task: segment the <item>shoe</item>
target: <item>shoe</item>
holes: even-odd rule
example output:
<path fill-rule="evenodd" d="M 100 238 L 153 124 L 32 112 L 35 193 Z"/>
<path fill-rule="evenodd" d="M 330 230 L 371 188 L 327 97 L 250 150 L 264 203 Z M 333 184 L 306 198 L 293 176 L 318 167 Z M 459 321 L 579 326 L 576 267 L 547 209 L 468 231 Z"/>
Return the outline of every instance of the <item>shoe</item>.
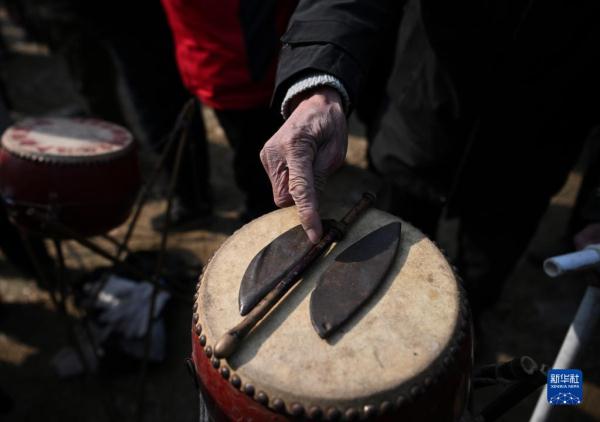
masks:
<path fill-rule="evenodd" d="M 180 231 L 191 230 L 197 227 L 197 225 L 206 222 L 206 220 L 212 217 L 212 207 L 208 204 L 198 207 L 191 208 L 184 205 L 178 198 L 174 198 L 172 203 L 169 230 L 176 231 Z M 163 230 L 167 220 L 166 211 L 152 218 L 151 223 L 152 229 L 159 232 Z"/>

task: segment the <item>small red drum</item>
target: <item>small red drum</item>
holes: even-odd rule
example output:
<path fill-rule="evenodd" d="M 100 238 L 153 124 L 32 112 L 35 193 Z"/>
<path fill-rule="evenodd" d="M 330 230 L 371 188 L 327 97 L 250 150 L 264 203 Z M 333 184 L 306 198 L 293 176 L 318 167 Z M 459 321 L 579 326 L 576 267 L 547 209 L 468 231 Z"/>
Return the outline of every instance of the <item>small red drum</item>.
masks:
<path fill-rule="evenodd" d="M 13 125 L 2 136 L 0 155 L 0 195 L 18 224 L 32 230 L 46 230 L 41 220 L 57 222 L 85 236 L 102 234 L 122 223 L 128 216 L 140 184 L 140 178 L 136 147 L 132 135 L 124 128 L 101 120 L 85 118 L 30 118 Z M 37 217 L 32 219 L 33 211 Z"/>
<path fill-rule="evenodd" d="M 370 301 L 328 340 L 321 339 L 312 327 L 309 314 L 310 295 L 320 275 L 344 249 L 369 233 L 398 219 L 392 215 L 373 209 L 367 211 L 349 231 L 338 247 L 333 248 L 310 269 L 301 280 L 250 334 L 230 358 L 217 360 L 212 350 L 222 335 L 240 321 L 238 306 L 238 289 L 246 268 L 257 253 L 279 235 L 299 223 L 295 207 L 272 212 L 244 226 L 223 244 L 208 264 L 198 284 L 192 330 L 193 361 L 202 391 L 214 419 L 236 421 L 355 420 L 442 422 L 458 421 L 463 414 L 469 393 L 472 361 L 471 327 L 466 299 L 453 270 L 440 250 L 418 230 L 406 223 L 402 223 L 402 239 L 395 263 Z M 340 219 L 347 208 L 341 208 L 327 216 Z"/>

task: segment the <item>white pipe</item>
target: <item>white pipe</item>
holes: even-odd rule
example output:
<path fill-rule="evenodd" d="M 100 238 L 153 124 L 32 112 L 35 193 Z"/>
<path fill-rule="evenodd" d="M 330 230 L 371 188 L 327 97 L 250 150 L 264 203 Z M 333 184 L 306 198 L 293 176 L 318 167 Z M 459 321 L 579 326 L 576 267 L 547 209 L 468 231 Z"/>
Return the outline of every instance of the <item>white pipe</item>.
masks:
<path fill-rule="evenodd" d="M 544 261 L 543 267 L 546 274 L 552 277 L 556 277 L 567 272 L 589 268 L 600 265 L 600 244 L 596 244 L 592 245 L 589 245 L 582 250 L 567 254 L 549 258 Z"/>
<path fill-rule="evenodd" d="M 597 324 L 600 319 L 600 288 L 589 285 L 580 304 L 574 319 L 570 326 L 566 336 L 552 368 L 559 369 L 572 369 L 572 366 L 582 345 L 587 343 Z M 547 401 L 546 389 L 543 389 L 529 422 L 545 422 L 549 415 L 551 407 Z"/>

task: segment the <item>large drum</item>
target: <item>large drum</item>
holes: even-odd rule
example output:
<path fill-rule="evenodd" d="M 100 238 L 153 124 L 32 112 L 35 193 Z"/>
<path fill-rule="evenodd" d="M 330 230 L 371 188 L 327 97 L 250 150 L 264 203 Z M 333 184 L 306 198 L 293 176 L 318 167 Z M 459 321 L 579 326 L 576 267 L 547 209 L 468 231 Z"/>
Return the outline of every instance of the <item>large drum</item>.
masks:
<path fill-rule="evenodd" d="M 48 228 L 44 222 L 57 222 L 85 236 L 102 234 L 122 223 L 128 216 L 140 183 L 139 168 L 135 143 L 130 133 L 124 128 L 101 120 L 84 118 L 30 118 L 11 126 L 2 136 L 0 155 L 0 195 L 18 223 L 32 230 L 44 230 Z"/>
<path fill-rule="evenodd" d="M 419 231 L 403 222 L 400 248 L 390 272 L 366 305 L 328 340 L 321 339 L 314 330 L 309 315 L 309 298 L 318 277 L 341 251 L 374 230 L 398 219 L 392 215 L 373 209 L 366 212 L 350 230 L 342 241 L 305 274 L 304 278 L 254 330 L 230 358 L 218 360 L 213 355 L 213 349 L 219 338 L 239 321 L 238 294 L 240 282 L 249 263 L 258 252 L 279 235 L 299 223 L 294 207 L 270 213 L 246 225 L 229 238 L 216 253 L 206 268 L 198 285 L 192 331 L 193 361 L 205 399 L 215 420 L 254 421 L 281 421 L 303 419 L 328 420 L 451 421 L 458 420 L 463 412 L 469 391 L 469 378 L 472 361 L 469 313 L 464 294 L 451 267 L 439 249 Z M 329 217 L 342 218 L 344 209 L 340 210 Z"/>

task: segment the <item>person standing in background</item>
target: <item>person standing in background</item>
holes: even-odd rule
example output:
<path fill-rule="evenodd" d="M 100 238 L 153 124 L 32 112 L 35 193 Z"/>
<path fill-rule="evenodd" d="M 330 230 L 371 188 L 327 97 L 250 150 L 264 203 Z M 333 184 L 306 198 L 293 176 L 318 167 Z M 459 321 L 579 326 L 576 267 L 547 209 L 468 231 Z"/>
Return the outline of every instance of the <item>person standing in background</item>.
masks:
<path fill-rule="evenodd" d="M 582 150 L 582 146 L 591 129 L 599 124 L 598 48 L 600 33 L 595 22 L 600 14 L 597 2 L 540 1 L 447 3 L 418 0 L 399 2 L 388 0 L 332 0 L 324 2 L 301 0 L 284 35 L 274 99 L 287 120 L 260 153 L 279 206 L 297 205 L 300 220 L 309 238 L 316 243 L 323 233 L 318 208 L 317 188 L 343 163 L 347 145 L 347 114 L 361 103 L 359 93 L 376 61 L 377 53 L 393 27 L 401 26 L 395 61 L 373 134 L 368 158 L 376 171 L 386 180 L 391 201 L 386 208 L 433 236 L 442 210 L 459 219 L 456 264 L 464 278 L 475 315 L 489 308 L 499 297 L 505 280 L 526 248 L 553 195 L 560 189 Z"/>
<path fill-rule="evenodd" d="M 182 106 L 190 96 L 182 83 L 175 60 L 174 47 L 169 26 L 160 0 L 146 2 L 142 11 L 138 4 L 118 2 L 114 0 L 82 2 L 74 0 L 3 0 L 10 12 L 10 18 L 23 28 L 28 39 L 47 46 L 55 61 L 62 61 L 66 66 L 69 80 L 81 101 L 74 104 L 66 104 L 65 111 L 58 111 L 62 115 L 78 115 L 98 118 L 122 125 L 131 130 L 136 139 L 160 154 Z M 209 182 L 208 152 L 205 131 L 199 108 L 193 117 L 190 132 L 196 142 L 187 144 L 182 166 L 175 188 L 175 198 L 172 215 L 175 225 L 192 209 L 196 218 L 211 216 L 212 202 Z M 175 153 L 171 153 L 165 162 L 168 172 L 172 172 L 175 162 Z"/>
<path fill-rule="evenodd" d="M 182 79 L 186 87 L 202 103 L 214 109 L 218 120 L 234 150 L 234 172 L 236 183 L 245 195 L 245 209 L 241 218 L 245 223 L 275 208 L 270 183 L 262 168 L 259 157 L 259 153 L 264 143 L 283 123 L 278 113 L 270 109 L 270 100 L 273 89 L 281 35 L 285 30 L 288 20 L 296 5 L 296 0 L 224 0 L 217 3 L 205 0 L 162 0 L 173 35 L 177 61 Z M 194 210 L 182 211 L 183 219 L 194 219 Z"/>

